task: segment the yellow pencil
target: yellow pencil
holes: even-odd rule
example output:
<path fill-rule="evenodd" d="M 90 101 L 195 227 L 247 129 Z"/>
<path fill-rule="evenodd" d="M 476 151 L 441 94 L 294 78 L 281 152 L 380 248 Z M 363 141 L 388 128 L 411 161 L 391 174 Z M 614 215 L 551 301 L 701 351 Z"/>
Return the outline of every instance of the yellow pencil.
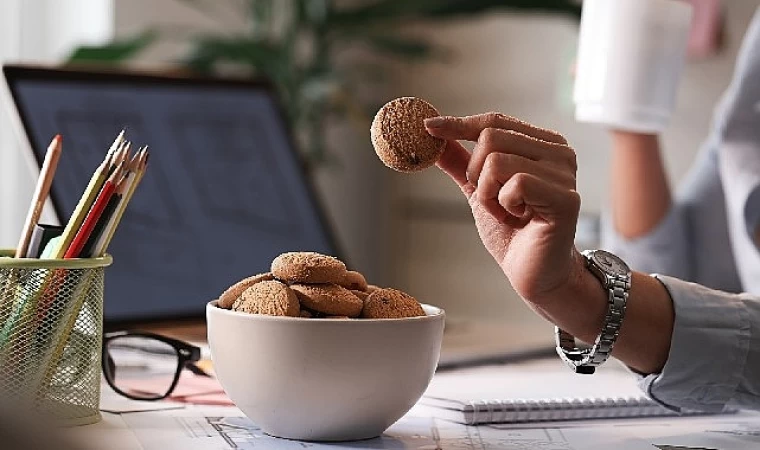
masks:
<path fill-rule="evenodd" d="M 77 233 L 99 193 L 108 176 L 113 157 L 118 152 L 122 146 L 124 139 L 124 130 L 122 130 L 110 148 L 108 153 L 102 163 L 96 170 L 65 227 L 58 247 L 51 258 L 56 259 L 62 259 L 72 241 Z"/>

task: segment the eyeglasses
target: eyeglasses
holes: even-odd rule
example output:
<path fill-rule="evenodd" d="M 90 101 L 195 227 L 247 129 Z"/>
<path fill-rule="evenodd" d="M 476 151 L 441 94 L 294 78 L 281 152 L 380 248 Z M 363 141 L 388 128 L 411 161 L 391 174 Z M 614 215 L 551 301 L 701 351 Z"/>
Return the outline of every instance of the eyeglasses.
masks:
<path fill-rule="evenodd" d="M 194 364 L 200 360 L 201 348 L 182 341 L 151 333 L 141 332 L 119 331 L 105 334 L 103 340 L 102 369 L 105 380 L 114 391 L 130 399 L 151 401 L 164 399 L 170 395 L 176 386 L 183 369 L 188 369 L 198 375 L 209 376 Z"/>

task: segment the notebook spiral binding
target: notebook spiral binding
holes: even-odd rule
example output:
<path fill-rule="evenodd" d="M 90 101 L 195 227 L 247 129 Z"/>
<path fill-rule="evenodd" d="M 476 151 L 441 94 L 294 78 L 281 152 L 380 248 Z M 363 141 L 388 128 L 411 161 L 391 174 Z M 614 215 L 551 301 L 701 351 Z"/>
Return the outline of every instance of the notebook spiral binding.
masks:
<path fill-rule="evenodd" d="M 468 406 L 472 413 L 467 422 L 471 424 L 478 423 L 524 423 L 529 422 L 614 418 L 646 416 L 660 416 L 679 415 L 679 413 L 666 408 L 648 399 L 629 397 L 627 398 L 593 399 L 564 398 L 533 401 L 515 400 L 508 401 L 498 400 L 483 400 L 470 402 Z"/>

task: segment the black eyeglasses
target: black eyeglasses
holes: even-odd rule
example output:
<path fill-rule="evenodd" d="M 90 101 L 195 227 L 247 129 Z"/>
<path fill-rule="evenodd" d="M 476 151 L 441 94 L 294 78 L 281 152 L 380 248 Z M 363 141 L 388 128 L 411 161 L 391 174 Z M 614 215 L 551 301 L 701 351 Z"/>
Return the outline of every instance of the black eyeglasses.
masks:
<path fill-rule="evenodd" d="M 198 375 L 209 376 L 194 364 L 200 360 L 201 348 L 182 341 L 151 333 L 143 332 L 119 331 L 105 334 L 103 339 L 102 370 L 107 383 L 119 394 L 131 399 L 152 401 L 167 398 L 176 387 L 183 369 L 188 369 Z"/>

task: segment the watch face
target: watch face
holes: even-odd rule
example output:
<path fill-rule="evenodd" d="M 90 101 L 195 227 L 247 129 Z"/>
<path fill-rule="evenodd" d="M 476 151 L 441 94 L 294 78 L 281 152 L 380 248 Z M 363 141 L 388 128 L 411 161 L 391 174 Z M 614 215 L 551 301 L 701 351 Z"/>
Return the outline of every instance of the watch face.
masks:
<path fill-rule="evenodd" d="M 612 275 L 621 276 L 627 275 L 630 271 L 627 265 L 619 258 L 613 254 L 599 250 L 592 253 L 591 257 L 595 263 L 605 272 Z"/>

